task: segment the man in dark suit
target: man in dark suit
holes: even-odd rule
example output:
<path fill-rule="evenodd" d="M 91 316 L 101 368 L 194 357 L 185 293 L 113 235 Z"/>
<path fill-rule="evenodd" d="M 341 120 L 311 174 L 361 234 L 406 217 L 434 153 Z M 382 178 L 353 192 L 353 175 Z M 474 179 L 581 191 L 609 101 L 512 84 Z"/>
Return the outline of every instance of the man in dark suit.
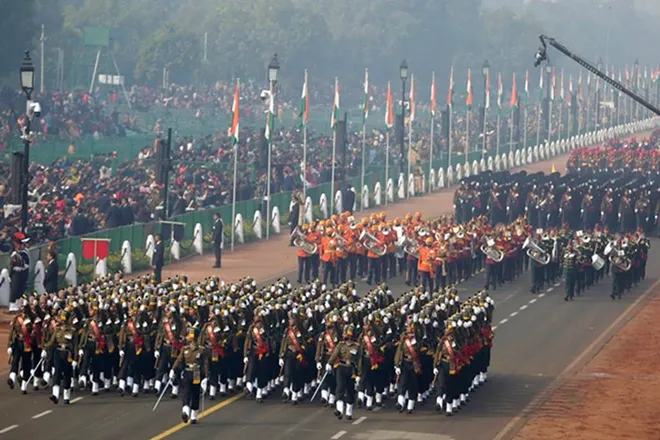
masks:
<path fill-rule="evenodd" d="M 156 284 L 160 284 L 162 280 L 162 270 L 164 263 L 165 247 L 160 234 L 156 234 L 155 239 L 156 243 L 153 258 L 154 279 Z"/>
<path fill-rule="evenodd" d="M 220 214 L 216 212 L 214 213 L 213 236 L 213 246 L 215 257 L 215 264 L 212 268 L 221 268 L 222 251 L 224 244 L 224 224 Z"/>
<path fill-rule="evenodd" d="M 58 277 L 59 267 L 57 259 L 57 253 L 52 250 L 47 253 L 47 265 L 43 283 L 45 289 L 47 293 L 56 293 L 58 290 Z"/>
<path fill-rule="evenodd" d="M 106 214 L 105 225 L 106 229 L 116 228 L 122 225 L 122 217 L 121 210 L 119 204 L 119 199 L 113 199 L 111 205 L 108 209 Z"/>
<path fill-rule="evenodd" d="M 342 195 L 342 207 L 344 211 L 348 211 L 351 215 L 353 212 L 355 201 L 355 193 L 353 189 L 352 185 L 348 184 L 345 190 Z"/>

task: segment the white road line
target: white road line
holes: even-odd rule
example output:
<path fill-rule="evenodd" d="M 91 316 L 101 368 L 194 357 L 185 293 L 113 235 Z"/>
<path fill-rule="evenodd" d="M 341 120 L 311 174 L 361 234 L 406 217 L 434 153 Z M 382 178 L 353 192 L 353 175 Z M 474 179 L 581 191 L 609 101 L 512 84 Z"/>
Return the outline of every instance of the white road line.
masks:
<path fill-rule="evenodd" d="M 84 397 L 80 396 L 75 398 L 70 401 L 71 404 L 81 401 Z"/>
<path fill-rule="evenodd" d="M 336 440 L 340 438 L 346 434 L 348 432 L 344 430 L 341 430 L 333 436 L 331 438 L 332 440 Z"/>
<path fill-rule="evenodd" d="M 541 298 L 542 298 L 547 294 L 543 293 L 538 295 L 540 299 Z"/>
<path fill-rule="evenodd" d="M 365 416 L 363 416 L 359 418 L 352 423 L 353 425 L 357 425 L 361 423 L 365 420 L 366 420 L 367 417 Z"/>
<path fill-rule="evenodd" d="M 552 287 L 548 287 L 550 288 L 546 289 L 546 292 L 550 292 L 554 290 L 554 288 Z"/>
<path fill-rule="evenodd" d="M 535 297 L 533 300 L 532 298 L 529 302 L 529 304 L 532 304 L 536 302 L 537 300 Z"/>
<path fill-rule="evenodd" d="M 38 419 L 42 417 L 51 413 L 53 411 L 51 410 L 47 410 L 33 416 L 32 415 L 32 419 Z"/>
<path fill-rule="evenodd" d="M 516 311 L 514 313 L 513 311 L 510 315 L 510 317 L 514 317 L 520 312 Z"/>
<path fill-rule="evenodd" d="M 557 283 L 556 284 L 555 282 L 554 287 L 557 287 L 561 285 L 561 283 L 559 282 Z"/>
<path fill-rule="evenodd" d="M 508 319 L 506 318 L 502 319 L 498 324 L 498 325 L 502 325 L 506 323 L 507 321 L 508 323 Z"/>
<path fill-rule="evenodd" d="M 527 309 L 528 307 L 528 305 L 522 305 L 520 308 L 521 311 Z"/>
<path fill-rule="evenodd" d="M 1 430 L 0 429 L 0 434 L 4 434 L 18 427 L 20 425 L 12 425 L 10 426 L 5 428 Z"/>
<path fill-rule="evenodd" d="M 494 332 L 496 330 L 498 326 L 493 326 L 492 329 Z"/>

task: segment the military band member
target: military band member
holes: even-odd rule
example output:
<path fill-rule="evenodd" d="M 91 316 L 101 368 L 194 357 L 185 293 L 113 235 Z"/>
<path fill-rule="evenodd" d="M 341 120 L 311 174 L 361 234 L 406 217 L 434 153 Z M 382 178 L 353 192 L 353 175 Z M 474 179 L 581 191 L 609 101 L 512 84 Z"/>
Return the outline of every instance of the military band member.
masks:
<path fill-rule="evenodd" d="M 424 242 L 424 246 L 419 248 L 418 269 L 421 276 L 422 286 L 425 292 L 434 292 L 434 285 L 432 276 L 434 275 L 433 270 L 433 262 L 435 259 L 435 251 L 432 249 L 433 241 L 432 237 L 427 237 Z"/>
<path fill-rule="evenodd" d="M 182 397 L 182 419 L 184 423 L 196 424 L 198 420 L 198 415 L 200 404 L 200 398 L 206 391 L 208 384 L 209 370 L 208 359 L 203 354 L 203 348 L 197 345 L 195 329 L 191 327 L 188 330 L 186 338 L 186 344 L 182 349 L 177 358 L 170 373 L 170 379 L 173 380 L 178 376 L 180 377 L 183 390 Z"/>
<path fill-rule="evenodd" d="M 619 237 L 611 252 L 612 258 L 614 260 L 612 266 L 612 292 L 610 296 L 613 299 L 621 299 L 623 293 L 626 288 L 626 282 L 625 278 L 627 274 L 624 267 L 623 258 L 625 258 L 625 248 L 627 244 L 621 237 Z"/>
<path fill-rule="evenodd" d="M 573 300 L 575 292 L 575 287 L 577 276 L 577 269 L 576 265 L 577 261 L 577 254 L 572 243 L 569 242 L 563 256 L 563 266 L 566 282 L 566 294 L 564 300 L 566 301 Z"/>
<path fill-rule="evenodd" d="M 356 382 L 359 383 L 358 366 L 360 356 L 359 353 L 359 344 L 355 339 L 355 328 L 351 323 L 343 330 L 343 340 L 337 344 L 326 365 L 326 371 L 335 371 L 336 385 L 336 408 L 334 413 L 337 418 L 342 419 L 345 415 L 348 420 L 352 420 L 353 414 L 353 410 L 356 394 Z"/>
<path fill-rule="evenodd" d="M 323 267 L 323 284 L 327 285 L 331 282 L 334 287 L 336 284 L 336 279 L 337 243 L 333 236 L 334 232 L 332 228 L 328 227 L 325 230 L 325 236 L 321 239 L 321 243 L 319 251 L 321 255 L 320 259 Z"/>

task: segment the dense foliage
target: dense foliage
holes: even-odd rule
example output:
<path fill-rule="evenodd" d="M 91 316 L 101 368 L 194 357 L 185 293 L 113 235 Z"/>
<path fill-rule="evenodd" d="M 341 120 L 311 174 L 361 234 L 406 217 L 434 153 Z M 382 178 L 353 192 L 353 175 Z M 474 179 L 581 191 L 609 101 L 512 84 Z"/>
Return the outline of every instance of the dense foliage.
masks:
<path fill-rule="evenodd" d="M 440 81 L 446 80 L 450 65 L 454 64 L 462 73 L 465 67 L 478 68 L 486 57 L 504 75 L 529 68 L 539 33 L 547 32 L 589 57 L 599 56 L 619 65 L 632 64 L 637 56 L 641 63 L 655 64 L 654 43 L 660 35 L 654 19 L 648 12 L 635 11 L 626 0 L 607 3 L 600 0 L 582 0 L 551 2 L 535 0 L 513 9 L 486 9 L 480 0 L 277 0 L 0 0 L 0 31 L 3 44 L 0 48 L 0 78 L 9 74 L 19 65 L 26 41 L 37 50 L 40 24 L 46 24 L 48 72 L 54 70 L 54 47 L 65 49 L 65 65 L 78 61 L 83 54 L 81 37 L 85 26 L 107 26 L 111 28 L 112 48 L 120 68 L 130 83 L 158 84 L 163 67 L 170 67 L 170 81 L 181 83 L 196 81 L 210 82 L 233 77 L 258 78 L 265 73 L 265 66 L 272 53 L 278 52 L 283 68 L 283 82 L 299 83 L 302 70 L 306 67 L 314 77 L 325 80 L 340 76 L 345 82 L 359 84 L 363 68 L 368 67 L 375 83 L 397 78 L 397 65 L 404 56 L 423 82 L 433 69 L 438 72 Z M 206 33 L 208 61 L 203 61 L 203 42 Z M 557 65 L 569 63 L 558 60 Z"/>

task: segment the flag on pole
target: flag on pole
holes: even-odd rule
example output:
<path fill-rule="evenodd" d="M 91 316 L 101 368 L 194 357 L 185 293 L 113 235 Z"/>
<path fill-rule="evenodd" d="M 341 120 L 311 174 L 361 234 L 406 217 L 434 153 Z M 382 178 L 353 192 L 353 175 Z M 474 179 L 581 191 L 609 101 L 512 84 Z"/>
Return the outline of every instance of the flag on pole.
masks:
<path fill-rule="evenodd" d="M 498 83 L 497 98 L 497 102 L 498 110 L 502 110 L 502 106 L 503 88 L 502 76 L 500 72 L 498 75 Z"/>
<path fill-rule="evenodd" d="M 526 70 L 525 79 L 524 90 L 525 96 L 525 100 L 528 100 L 529 98 L 529 72 L 530 71 Z"/>
<path fill-rule="evenodd" d="M 517 89 L 517 85 L 516 74 L 514 71 L 513 75 L 513 79 L 512 88 L 511 94 L 510 105 L 512 109 L 516 108 L 518 106 Z"/>
<path fill-rule="evenodd" d="M 579 76 L 578 83 L 578 98 L 580 101 L 583 100 L 583 86 L 582 77 L 582 73 L 581 71 Z"/>
<path fill-rule="evenodd" d="M 232 144 L 235 148 L 239 141 L 239 137 L 240 105 L 240 80 L 237 80 L 235 90 L 232 106 L 232 114 L 230 130 L 230 135 L 232 139 Z"/>
<path fill-rule="evenodd" d="M 490 72 L 488 71 L 486 75 L 486 81 L 485 88 L 486 86 L 485 97 L 485 108 L 488 109 L 490 108 Z"/>
<path fill-rule="evenodd" d="M 554 66 L 552 69 L 551 79 L 550 92 L 550 98 L 553 102 L 555 99 L 556 77 L 556 72 Z"/>
<path fill-rule="evenodd" d="M 436 101 L 436 93 L 435 76 L 435 72 L 432 72 L 431 96 L 431 115 L 435 117 Z"/>
<path fill-rule="evenodd" d="M 473 101 L 472 91 L 471 74 L 471 70 L 472 69 L 468 68 L 467 85 L 467 90 L 466 105 L 468 109 L 472 109 L 471 108 Z"/>
<path fill-rule="evenodd" d="M 560 85 L 560 91 L 559 89 L 560 101 L 564 102 L 563 101 L 565 100 L 564 87 L 564 70 L 563 68 L 561 72 Z"/>
<path fill-rule="evenodd" d="M 368 69 L 365 68 L 364 92 L 363 117 L 363 124 L 367 124 L 366 123 L 368 117 L 369 109 L 369 88 Z"/>
<path fill-rule="evenodd" d="M 411 84 L 409 102 L 409 120 L 411 124 L 414 121 L 415 117 L 415 89 L 414 74 L 412 74 L 411 77 Z"/>
<path fill-rule="evenodd" d="M 308 83 L 307 79 L 308 79 L 307 71 L 305 68 L 304 75 L 304 82 L 302 90 L 301 98 L 300 111 L 301 126 L 307 124 L 309 120 L 309 100 L 308 87 Z"/>
<path fill-rule="evenodd" d="M 331 117 L 331 127 L 334 131 L 339 120 L 339 113 L 340 109 L 339 102 L 340 96 L 339 83 L 338 78 L 335 78 L 335 87 L 333 105 Z"/>
<path fill-rule="evenodd" d="M 446 104 L 451 107 L 453 104 L 453 93 L 454 83 L 453 64 L 450 71 L 450 74 L 449 83 Z"/>
<path fill-rule="evenodd" d="M 276 115 L 275 113 L 274 96 L 274 89 L 271 85 L 269 98 L 268 102 L 267 121 L 265 133 L 265 136 L 268 141 L 270 141 L 273 135 L 274 131 L 274 123 Z"/>
<path fill-rule="evenodd" d="M 391 129 L 393 125 L 393 116 L 392 95 L 391 84 L 388 80 L 387 99 L 385 117 L 385 124 L 388 129 Z"/>
<path fill-rule="evenodd" d="M 570 104 L 572 102 L 573 88 L 572 74 L 569 74 L 569 83 L 568 88 L 569 86 L 568 93 L 567 102 Z"/>

